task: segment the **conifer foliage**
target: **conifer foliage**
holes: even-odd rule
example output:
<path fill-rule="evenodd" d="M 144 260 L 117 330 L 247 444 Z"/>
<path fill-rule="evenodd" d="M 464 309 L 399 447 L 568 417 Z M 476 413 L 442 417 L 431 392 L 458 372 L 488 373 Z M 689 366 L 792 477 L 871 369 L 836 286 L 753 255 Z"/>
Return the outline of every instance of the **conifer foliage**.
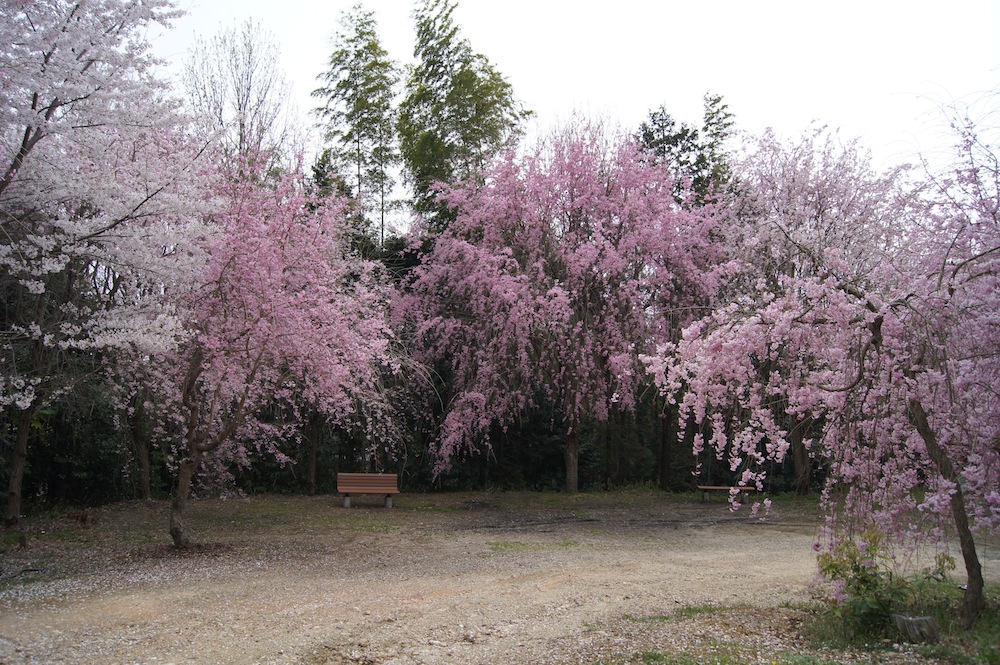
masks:
<path fill-rule="evenodd" d="M 457 6 L 452 0 L 422 0 L 415 13 L 416 39 L 414 55 L 417 62 L 409 71 L 399 118 L 400 147 L 405 173 L 414 193 L 414 207 L 418 213 L 439 218 L 436 223 L 440 226 L 447 224 L 448 212 L 439 206 L 436 188 L 438 183 L 452 184 L 478 175 L 489 163 L 516 135 L 521 121 L 527 114 L 515 97 L 511 85 L 485 56 L 474 51 L 469 41 L 461 37 L 453 15 Z"/>
<path fill-rule="evenodd" d="M 335 37 L 335 48 L 329 59 L 329 69 L 319 77 L 324 85 L 312 93 L 324 103 L 315 112 L 322 119 L 327 139 L 335 144 L 336 162 L 342 162 L 344 175 L 352 179 L 350 191 L 363 214 L 379 228 L 380 247 L 384 245 L 386 218 L 391 206 L 391 195 L 394 185 L 393 170 L 399 161 L 396 134 L 395 89 L 399 80 L 398 67 L 381 45 L 373 12 L 367 10 L 359 3 L 343 15 L 340 28 Z"/>

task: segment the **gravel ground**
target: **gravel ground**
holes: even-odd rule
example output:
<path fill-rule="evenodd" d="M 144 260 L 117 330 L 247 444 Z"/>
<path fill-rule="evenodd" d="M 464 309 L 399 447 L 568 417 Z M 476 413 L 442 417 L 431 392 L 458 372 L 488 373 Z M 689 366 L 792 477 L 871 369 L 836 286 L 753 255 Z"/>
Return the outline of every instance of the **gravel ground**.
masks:
<path fill-rule="evenodd" d="M 365 497 L 343 510 L 335 497 L 270 497 L 248 501 L 194 501 L 188 514 L 189 526 L 201 545 L 179 553 L 166 544 L 167 504 L 158 502 L 116 505 L 81 515 L 60 515 L 29 523 L 29 547 L 7 544 L 0 569 L 0 663 L 367 663 L 372 664 L 649 663 L 649 653 L 693 654 L 697 663 L 719 650 L 739 653 L 739 663 L 769 663 L 780 657 L 815 656 L 814 662 L 872 662 L 861 655 L 810 652 L 796 629 L 807 615 L 801 607 L 816 569 L 812 543 L 820 520 L 814 508 L 779 500 L 767 521 L 750 521 L 744 513 L 731 514 L 722 498 L 709 503 L 651 493 L 595 495 L 463 494 L 397 496 L 394 509 L 383 509 L 376 497 Z M 906 652 L 880 656 L 880 662 L 922 662 Z M 1000 560 L 987 560 L 987 575 L 996 580 Z"/>

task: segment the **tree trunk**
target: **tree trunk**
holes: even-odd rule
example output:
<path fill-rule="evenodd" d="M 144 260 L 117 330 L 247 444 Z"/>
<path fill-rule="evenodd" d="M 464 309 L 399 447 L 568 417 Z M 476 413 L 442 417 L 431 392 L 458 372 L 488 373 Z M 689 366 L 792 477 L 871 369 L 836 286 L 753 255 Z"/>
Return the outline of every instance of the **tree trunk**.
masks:
<path fill-rule="evenodd" d="M 622 412 L 613 412 L 602 426 L 603 428 L 605 452 L 604 456 L 603 487 L 605 491 L 622 486 L 626 481 L 627 474 L 626 443 L 632 434 L 631 423 Z"/>
<path fill-rule="evenodd" d="M 978 558 L 959 476 L 946 452 L 940 446 L 921 403 L 916 398 L 909 401 L 908 415 L 910 422 L 914 425 L 925 444 L 929 455 L 943 477 L 955 485 L 955 491 L 951 498 L 951 509 L 967 574 L 967 585 L 960 611 L 960 615 L 965 629 L 971 629 L 985 609 L 984 584 L 981 564 Z"/>
<path fill-rule="evenodd" d="M 566 437 L 565 457 L 566 479 L 566 484 L 565 488 L 568 493 L 573 494 L 578 493 L 579 489 L 578 480 L 579 452 L 579 440 L 576 428 L 569 428 Z"/>
<path fill-rule="evenodd" d="M 666 407 L 661 415 L 661 429 L 658 480 L 659 487 L 663 490 L 669 490 L 672 471 L 672 456 L 671 452 L 672 446 L 677 440 L 677 432 L 678 416 L 676 403 Z"/>
<path fill-rule="evenodd" d="M 308 460 L 307 469 L 307 495 L 314 496 L 317 491 L 317 463 L 321 421 L 317 412 L 314 411 L 310 413 L 306 426 L 306 440 Z"/>
<path fill-rule="evenodd" d="M 151 500 L 151 479 L 150 446 L 149 438 L 144 427 L 145 415 L 143 411 L 144 391 L 139 391 L 133 399 L 132 408 L 127 418 L 127 422 L 130 432 L 138 469 L 138 492 L 140 500 L 147 501 Z"/>
<path fill-rule="evenodd" d="M 27 448 L 32 423 L 39 407 L 34 405 L 21 412 L 17 420 L 14 445 L 10 472 L 8 497 L 5 520 L 5 525 L 9 527 L 15 527 L 19 525 L 20 521 L 23 476 L 26 462 Z"/>
<path fill-rule="evenodd" d="M 611 461 L 613 453 L 613 447 L 610 421 L 604 425 L 604 436 L 605 450 L 603 476 L 603 487 L 605 491 L 610 491 L 612 484 L 612 476 Z"/>
<path fill-rule="evenodd" d="M 183 459 L 178 470 L 178 482 L 176 492 L 171 505 L 169 525 L 169 531 L 175 547 L 180 548 L 188 547 L 191 543 L 190 539 L 184 528 L 183 515 L 190 489 L 194 473 L 200 462 L 201 453 L 193 453 Z"/>
<path fill-rule="evenodd" d="M 813 423 L 813 419 L 808 416 L 796 424 L 790 431 L 795 475 L 795 488 L 797 496 L 807 496 L 810 491 L 812 477 L 811 472 L 811 459 L 804 443 Z"/>

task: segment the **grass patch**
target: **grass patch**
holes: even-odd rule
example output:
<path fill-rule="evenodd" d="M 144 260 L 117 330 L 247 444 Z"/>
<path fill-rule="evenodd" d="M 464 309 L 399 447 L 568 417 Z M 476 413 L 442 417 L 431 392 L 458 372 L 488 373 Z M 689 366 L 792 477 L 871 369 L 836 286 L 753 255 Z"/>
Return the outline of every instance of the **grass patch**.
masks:
<path fill-rule="evenodd" d="M 4 591 L 21 586 L 25 586 L 50 579 L 39 574 L 29 574 L 31 573 L 18 574 L 16 570 L 11 577 L 0 578 L 0 591 Z"/>
<path fill-rule="evenodd" d="M 985 593 L 987 604 L 986 610 L 972 630 L 967 631 L 962 628 L 959 618 L 959 609 L 964 593 L 953 580 L 921 579 L 911 583 L 905 596 L 892 611 L 907 616 L 933 616 L 941 630 L 941 639 L 936 643 L 908 645 L 908 649 L 928 659 L 936 659 L 957 665 L 1000 665 L 1000 586 L 988 585 Z M 802 625 L 803 634 L 817 647 L 847 650 L 880 651 L 893 648 L 893 644 L 902 643 L 902 638 L 893 630 L 876 635 L 858 634 L 834 611 L 817 611 L 812 619 Z"/>
<path fill-rule="evenodd" d="M 519 541 L 492 541 L 487 543 L 492 553 L 501 554 L 511 554 L 541 551 L 551 549 L 569 548 L 579 546 L 579 542 L 574 540 L 564 540 L 548 543 L 526 543 Z"/>
<path fill-rule="evenodd" d="M 362 533 L 390 533 L 396 530 L 395 525 L 380 517 L 372 514 L 358 512 L 354 512 L 338 520 L 340 524 L 350 531 Z"/>
<path fill-rule="evenodd" d="M 47 540 L 65 543 L 89 544 L 94 540 L 86 531 L 81 528 L 73 527 L 55 528 L 40 532 L 35 537 L 39 540 Z"/>
<path fill-rule="evenodd" d="M 649 651 L 638 654 L 638 662 L 645 664 L 670 665 L 745 665 L 749 662 L 757 662 L 762 655 L 757 650 L 742 648 L 736 645 L 726 643 L 697 653 L 690 652 L 667 654 L 657 651 Z M 769 655 L 766 659 L 774 665 L 837 665 L 837 661 L 832 661 L 809 655 L 789 653 L 780 653 L 775 655 Z"/>
<path fill-rule="evenodd" d="M 491 497 L 498 502 L 508 506 L 539 507 L 562 510 L 585 518 L 589 517 L 588 509 L 618 505 L 647 504 L 651 501 L 660 500 L 677 500 L 677 495 L 670 494 L 653 487 L 618 488 L 611 491 L 588 491 L 571 494 L 559 491 L 515 491 L 490 493 Z"/>
<path fill-rule="evenodd" d="M 304 512 L 303 505 L 297 502 L 295 503 L 281 501 L 279 497 L 266 497 L 261 500 L 253 498 L 245 501 L 237 499 L 231 501 L 241 501 L 243 509 L 249 516 L 259 517 L 286 518 L 290 516 L 297 516 Z"/>
<path fill-rule="evenodd" d="M 424 498 L 419 495 L 407 495 L 405 505 L 399 509 L 404 510 L 425 513 L 456 513 L 462 511 L 463 507 L 459 505 L 443 502 L 436 499 L 436 497 L 430 498 Z"/>
<path fill-rule="evenodd" d="M 668 614 L 643 616 L 626 615 L 625 619 L 629 621 L 640 623 L 651 623 L 681 621 L 691 619 L 703 615 L 738 609 L 748 609 L 746 605 L 725 606 L 710 604 L 705 604 L 701 605 L 688 605 L 680 607 Z"/>
<path fill-rule="evenodd" d="M 659 652 L 651 651 L 640 653 L 641 662 L 644 664 L 662 664 L 685 665 L 697 665 L 698 661 L 686 654 L 672 655 L 668 656 Z"/>

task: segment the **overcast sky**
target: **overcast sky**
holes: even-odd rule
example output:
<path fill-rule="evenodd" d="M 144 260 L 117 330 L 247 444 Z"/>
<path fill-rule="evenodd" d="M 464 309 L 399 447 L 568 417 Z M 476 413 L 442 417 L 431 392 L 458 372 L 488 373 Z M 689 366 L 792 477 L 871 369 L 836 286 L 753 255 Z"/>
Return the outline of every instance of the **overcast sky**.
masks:
<path fill-rule="evenodd" d="M 842 0 L 838 2 L 733 0 L 665 1 L 460 0 L 455 16 L 463 35 L 507 77 L 518 97 L 536 113 L 536 126 L 547 129 L 577 111 L 606 118 L 631 131 L 661 104 L 679 121 L 700 124 L 702 95 L 707 91 L 723 95 L 742 130 L 757 132 L 770 125 L 784 135 L 797 135 L 814 120 L 840 129 L 846 137 L 860 137 L 880 161 L 907 160 L 941 146 L 941 105 L 974 99 L 1000 86 L 1000 3 L 993 0 Z M 326 63 L 340 16 L 355 0 L 177 0 L 188 13 L 167 35 L 153 36 L 159 54 L 179 63 L 197 34 L 208 39 L 220 29 L 251 17 L 261 22 L 281 51 L 281 62 L 303 115 L 315 105 L 309 95 Z M 365 6 L 376 13 L 383 45 L 399 63 L 413 62 L 412 0 L 365 0 Z"/>

